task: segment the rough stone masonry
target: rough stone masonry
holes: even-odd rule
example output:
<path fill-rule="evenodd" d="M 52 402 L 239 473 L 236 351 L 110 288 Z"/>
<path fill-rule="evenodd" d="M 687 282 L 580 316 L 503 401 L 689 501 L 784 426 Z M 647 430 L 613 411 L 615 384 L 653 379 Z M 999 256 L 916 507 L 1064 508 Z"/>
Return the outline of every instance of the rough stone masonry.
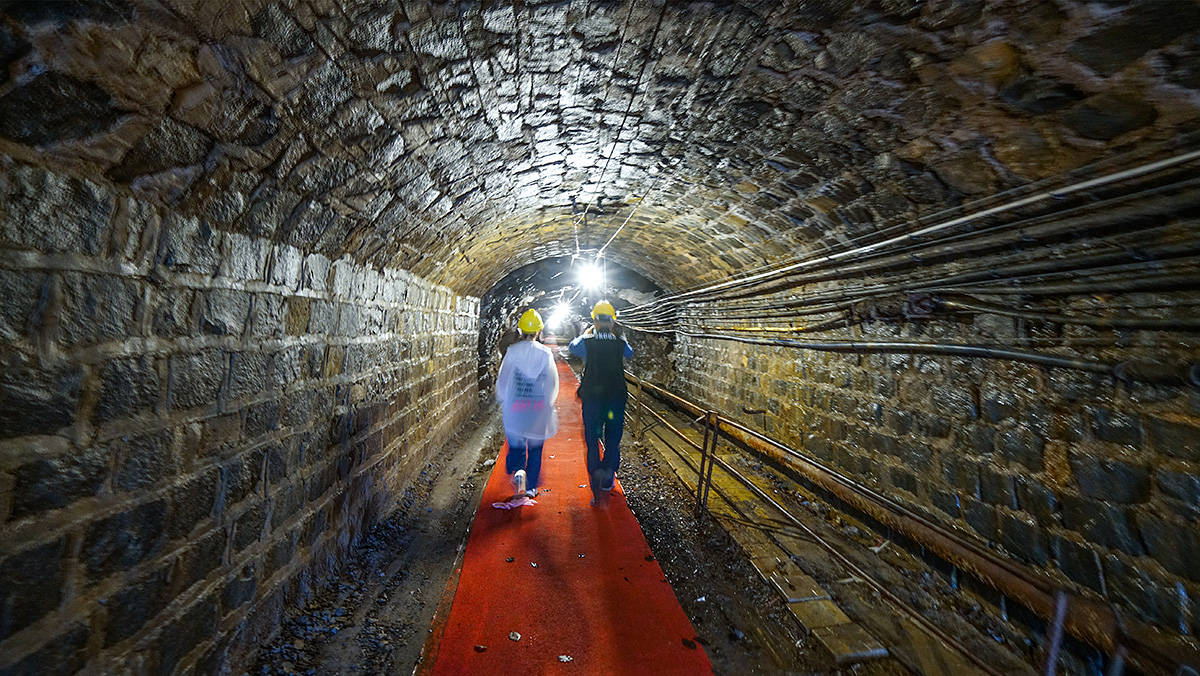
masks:
<path fill-rule="evenodd" d="M 304 597 L 311 576 L 326 568 L 398 500 L 409 482 L 477 404 L 475 375 L 478 302 L 393 268 L 381 271 L 239 234 L 208 230 L 207 224 L 85 180 L 5 161 L 0 232 L 8 247 L 0 277 L 4 300 L 0 420 L 3 488 L 0 586 L 3 590 L 0 655 L 7 673 L 71 672 L 89 663 L 95 670 L 169 673 L 185 663 L 212 674 L 226 657 L 252 650 L 274 630 L 281 607 Z"/>
<path fill-rule="evenodd" d="M 1177 152 L 1200 127 L 1200 6 L 1192 0 L 814 0 L 805 2 L 664 0 L 129 0 L 5 3 L 0 12 L 0 672 L 222 672 L 274 631 L 280 608 L 304 598 L 311 583 L 382 513 L 479 401 L 480 298 L 521 266 L 599 250 L 669 293 L 797 257 L 813 256 L 916 227 L 982 200 L 1122 168 L 1133 151 L 1146 162 Z M 756 423 L 899 497 L 1172 632 L 1195 631 L 1200 551 L 1200 407 L 1194 387 L 1145 388 L 992 360 L 815 354 L 681 335 L 674 346 L 675 385 L 716 405 L 767 409 Z M 1058 329 L 990 313 L 923 317 L 883 312 L 858 328 L 840 326 L 824 337 L 932 339 L 1051 349 L 1083 357 L 1195 358 L 1195 333 Z M 1194 203 L 1169 201 L 1082 239 L 1060 231 L 1045 256 L 1188 247 L 1196 242 Z M 1195 319 L 1195 284 L 1174 295 L 1039 295 L 1047 310 L 1111 315 L 1124 302 L 1165 319 Z M 921 263 L 880 273 L 826 277 L 768 299 L 847 294 L 933 269 Z M 962 275 L 1035 253 L 1020 241 L 936 264 Z M 721 305 L 680 314 L 678 326 L 694 327 L 729 309 Z M 1171 270 L 1195 273 L 1195 252 L 1177 255 Z M 1137 274 L 1162 273 L 1166 264 L 1144 258 Z M 1157 229 L 1142 243 L 1133 226 Z"/>

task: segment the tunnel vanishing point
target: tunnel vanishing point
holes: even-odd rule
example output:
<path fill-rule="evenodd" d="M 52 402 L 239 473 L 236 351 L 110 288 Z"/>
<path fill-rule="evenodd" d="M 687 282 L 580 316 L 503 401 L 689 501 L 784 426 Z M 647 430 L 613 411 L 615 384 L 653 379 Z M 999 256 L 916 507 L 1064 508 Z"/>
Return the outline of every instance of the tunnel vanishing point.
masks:
<path fill-rule="evenodd" d="M 284 0 L 10 1 L 0 13 L 0 673 L 242 673 L 289 607 L 301 603 L 488 401 L 501 340 L 519 309 L 562 304 L 578 318 L 605 293 L 636 350 L 631 372 L 757 430 L 1120 619 L 1110 649 L 1145 639 L 1194 655 L 1200 624 L 1200 38 L 1200 4 L 1191 0 L 728 0 Z M 574 272 L 599 261 L 613 278 L 600 291 L 580 288 Z"/>

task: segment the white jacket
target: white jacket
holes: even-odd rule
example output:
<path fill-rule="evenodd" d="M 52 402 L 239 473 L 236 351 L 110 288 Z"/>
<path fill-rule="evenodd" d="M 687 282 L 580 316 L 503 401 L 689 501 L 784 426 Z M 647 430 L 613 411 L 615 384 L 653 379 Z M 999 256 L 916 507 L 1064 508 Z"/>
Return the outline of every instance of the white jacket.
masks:
<path fill-rule="evenodd" d="M 554 405 L 558 391 L 558 372 L 551 349 L 534 340 L 522 340 L 509 346 L 501 364 L 495 388 L 496 398 L 501 406 L 505 431 L 508 436 L 536 440 L 544 440 L 553 436 L 557 430 L 557 417 Z"/>

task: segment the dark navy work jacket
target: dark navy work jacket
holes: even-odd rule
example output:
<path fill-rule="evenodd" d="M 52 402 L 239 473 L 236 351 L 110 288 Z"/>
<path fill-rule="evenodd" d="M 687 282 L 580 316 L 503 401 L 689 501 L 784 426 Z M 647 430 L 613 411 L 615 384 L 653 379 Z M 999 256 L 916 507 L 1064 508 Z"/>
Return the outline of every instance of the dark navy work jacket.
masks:
<path fill-rule="evenodd" d="M 633 351 L 625 339 L 610 332 L 597 332 L 590 336 L 580 336 L 571 341 L 569 348 L 571 353 L 584 359 L 584 370 L 578 394 L 582 399 L 607 400 L 623 400 L 628 395 L 624 377 L 623 358 L 633 356 Z"/>

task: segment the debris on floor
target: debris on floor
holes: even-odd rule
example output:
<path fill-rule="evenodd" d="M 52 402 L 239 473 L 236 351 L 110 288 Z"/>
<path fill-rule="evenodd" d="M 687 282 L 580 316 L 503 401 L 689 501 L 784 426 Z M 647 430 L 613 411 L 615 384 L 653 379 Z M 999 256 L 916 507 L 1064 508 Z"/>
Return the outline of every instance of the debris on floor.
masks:
<path fill-rule="evenodd" d="M 537 501 L 526 496 L 523 496 L 518 499 L 500 502 L 493 502 L 492 507 L 497 509 L 510 510 L 524 506 L 536 505 Z"/>

